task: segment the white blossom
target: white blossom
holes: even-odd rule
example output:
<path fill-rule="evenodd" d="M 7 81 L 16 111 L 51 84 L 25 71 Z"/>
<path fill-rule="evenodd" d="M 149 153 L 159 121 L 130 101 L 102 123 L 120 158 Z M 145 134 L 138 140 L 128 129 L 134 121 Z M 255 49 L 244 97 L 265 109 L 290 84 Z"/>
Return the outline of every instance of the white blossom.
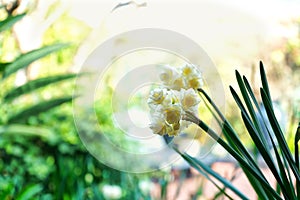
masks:
<path fill-rule="evenodd" d="M 158 113 L 157 113 L 151 117 L 151 121 L 150 128 L 152 129 L 153 133 L 161 135 L 163 135 L 167 134 L 167 124 L 165 123 L 165 119 L 163 115 Z"/>
<path fill-rule="evenodd" d="M 201 72 L 199 71 L 195 65 L 187 64 L 180 68 L 180 70 L 181 74 L 185 81 L 185 87 L 183 88 L 187 89 L 192 88 L 196 90 L 197 89 L 202 87 L 203 85 L 203 81 Z"/>
<path fill-rule="evenodd" d="M 186 90 L 182 89 L 180 92 L 180 98 L 183 110 L 186 111 L 195 111 L 195 110 L 200 102 L 200 98 L 199 97 L 194 90 L 190 88 L 191 89 Z"/>
<path fill-rule="evenodd" d="M 151 107 L 156 106 L 158 106 L 156 105 L 162 104 L 162 103 L 165 99 L 167 95 L 167 90 L 164 88 L 155 88 L 155 89 L 151 91 L 148 99 L 148 105 L 153 106 Z"/>
<path fill-rule="evenodd" d="M 173 67 L 169 66 L 164 66 L 162 73 L 160 75 L 160 80 L 166 85 L 171 85 L 173 83 L 174 79 L 175 78 L 179 76 L 179 74 Z"/>
<path fill-rule="evenodd" d="M 170 89 L 176 90 L 180 90 L 180 89 L 185 87 L 185 84 L 183 79 L 181 75 L 176 69 L 171 67 L 172 66 L 165 66 L 162 73 L 160 75 L 160 79 L 164 84 L 164 85 Z"/>

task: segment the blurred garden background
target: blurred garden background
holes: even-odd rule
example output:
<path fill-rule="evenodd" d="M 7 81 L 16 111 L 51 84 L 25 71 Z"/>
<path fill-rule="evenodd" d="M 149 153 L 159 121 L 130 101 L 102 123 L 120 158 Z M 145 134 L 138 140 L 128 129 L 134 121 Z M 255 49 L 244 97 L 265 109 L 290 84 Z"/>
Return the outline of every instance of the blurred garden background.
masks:
<path fill-rule="evenodd" d="M 259 59 L 264 61 L 273 97 L 280 107 L 282 126 L 289 145 L 293 150 L 293 139 L 300 116 L 300 1 L 246 1 L 240 2 L 232 0 L 225 3 L 221 1 L 159 1 L 155 0 L 117 1 L 25 0 L 0 0 L 0 98 L 0 199 L 132 199 L 208 199 L 223 198 L 216 189 L 192 169 L 183 164 L 172 165 L 153 172 L 138 174 L 132 174 L 116 170 L 96 160 L 86 149 L 79 138 L 73 116 L 72 98 L 76 77 L 89 54 L 101 43 L 116 34 L 135 29 L 151 27 L 173 30 L 187 36 L 197 42 L 207 53 L 215 64 L 223 82 L 226 100 L 225 114 L 241 135 L 242 140 L 252 149 L 251 143 L 243 125 L 236 107 L 228 89 L 229 85 L 234 85 L 234 70 L 237 69 L 244 73 L 259 91 L 258 65 Z M 255 198 L 245 183 L 241 184 L 241 172 L 229 156 L 216 145 L 204 160 L 234 183 L 241 186 L 241 190 Z M 112 91 L 108 90 L 96 107 L 99 121 L 106 126 L 103 134 L 109 134 L 113 140 L 133 149 L 137 146 L 121 136 L 121 132 L 116 127 L 107 110 L 107 100 Z M 196 156 L 204 144 L 209 144 L 208 139 L 204 134 L 199 134 L 196 139 L 196 146 L 193 150 Z M 100 129 L 82 120 L 81 125 L 89 132 L 100 134 Z M 153 59 L 142 55 L 139 61 L 124 60 L 128 64 L 146 62 Z M 207 113 L 203 112 L 202 118 L 210 119 Z"/>

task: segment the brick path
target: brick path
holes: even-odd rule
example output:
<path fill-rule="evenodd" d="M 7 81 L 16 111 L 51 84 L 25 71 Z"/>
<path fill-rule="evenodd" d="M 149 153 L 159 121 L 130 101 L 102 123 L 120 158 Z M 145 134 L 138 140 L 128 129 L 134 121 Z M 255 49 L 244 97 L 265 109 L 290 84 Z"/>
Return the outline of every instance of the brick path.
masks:
<path fill-rule="evenodd" d="M 174 172 L 176 173 L 172 175 L 175 177 L 173 181 L 168 184 L 167 189 L 166 200 L 190 200 L 195 193 L 202 187 L 203 191 L 202 196 L 197 199 L 202 200 L 207 200 L 212 199 L 218 191 L 216 187 L 197 172 L 196 170 L 192 169 L 192 177 L 184 179 L 184 181 L 179 180 L 179 172 Z M 256 195 L 250 184 L 240 168 L 235 168 L 234 163 L 218 162 L 212 165 L 212 169 L 219 173 L 221 176 L 225 177 L 229 180 L 234 173 L 239 175 L 231 182 L 236 187 L 248 197 L 252 200 L 253 199 L 257 199 Z M 152 192 L 153 199 L 161 199 L 160 195 L 160 185 L 156 184 Z M 261 169 L 265 175 L 267 179 L 275 184 L 275 180 L 271 178 L 271 173 L 266 169 Z M 234 193 L 229 190 L 226 190 L 229 195 L 234 199 L 239 199 Z M 218 199 L 229 199 L 221 195 Z M 178 187 L 180 188 L 178 192 Z"/>

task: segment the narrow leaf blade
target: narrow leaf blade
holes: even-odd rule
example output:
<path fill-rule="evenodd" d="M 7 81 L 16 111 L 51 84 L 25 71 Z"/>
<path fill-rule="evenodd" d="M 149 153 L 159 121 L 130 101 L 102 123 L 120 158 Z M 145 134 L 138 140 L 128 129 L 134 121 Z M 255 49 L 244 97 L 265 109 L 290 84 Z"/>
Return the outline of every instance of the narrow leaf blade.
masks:
<path fill-rule="evenodd" d="M 52 84 L 69 79 L 74 78 L 78 75 L 76 74 L 66 74 L 68 75 L 63 75 L 51 76 L 34 80 L 30 81 L 23 85 L 18 87 L 11 90 L 4 96 L 4 100 L 6 101 L 10 101 L 24 94 L 26 94 L 33 91 L 46 86 Z"/>
<path fill-rule="evenodd" d="M 5 79 L 6 78 L 20 69 L 24 68 L 31 64 L 33 62 L 52 53 L 57 51 L 63 48 L 68 46 L 68 44 L 53 44 L 55 45 L 51 45 L 40 48 L 21 55 L 14 61 L 5 67 L 5 69 L 3 75 L 3 79 Z"/>
<path fill-rule="evenodd" d="M 10 28 L 17 22 L 23 18 L 26 14 L 24 13 L 25 14 L 21 14 L 14 16 L 9 16 L 5 19 L 6 20 L 0 21 L 0 32 L 2 32 L 9 29 Z"/>
<path fill-rule="evenodd" d="M 62 98 L 59 98 L 46 101 L 44 101 L 33 106 L 25 109 L 18 113 L 10 117 L 8 120 L 9 123 L 19 122 L 23 122 L 27 120 L 29 117 L 38 115 L 39 114 L 46 111 L 61 105 L 61 104 L 66 103 L 72 101 L 73 97 L 66 97 Z"/>
<path fill-rule="evenodd" d="M 266 74 L 264 68 L 264 66 L 261 60 L 260 63 L 260 72 L 262 84 L 263 88 L 266 92 L 267 95 L 270 100 L 272 99 L 271 97 L 269 88 Z"/>

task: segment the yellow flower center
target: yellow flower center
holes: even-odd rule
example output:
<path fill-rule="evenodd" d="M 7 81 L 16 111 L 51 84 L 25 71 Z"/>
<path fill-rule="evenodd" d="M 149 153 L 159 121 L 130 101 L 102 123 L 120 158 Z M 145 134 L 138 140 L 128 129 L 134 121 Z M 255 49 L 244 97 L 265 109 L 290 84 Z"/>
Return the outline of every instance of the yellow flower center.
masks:
<path fill-rule="evenodd" d="M 167 109 L 166 108 L 165 114 L 166 112 L 166 122 L 170 124 L 175 124 L 179 123 L 179 122 L 181 118 L 181 113 L 179 109 L 173 108 L 172 107 Z"/>
<path fill-rule="evenodd" d="M 199 79 L 197 78 L 193 78 L 188 80 L 188 85 L 189 83 L 190 88 L 194 88 L 195 89 L 199 87 Z"/>
<path fill-rule="evenodd" d="M 190 95 L 189 95 L 185 97 L 182 101 L 183 106 L 186 107 L 191 107 L 197 104 L 197 99 L 194 97 Z"/>
<path fill-rule="evenodd" d="M 182 74 L 185 76 L 187 76 L 191 74 L 192 73 L 192 69 L 189 67 L 184 67 L 182 71 Z"/>

